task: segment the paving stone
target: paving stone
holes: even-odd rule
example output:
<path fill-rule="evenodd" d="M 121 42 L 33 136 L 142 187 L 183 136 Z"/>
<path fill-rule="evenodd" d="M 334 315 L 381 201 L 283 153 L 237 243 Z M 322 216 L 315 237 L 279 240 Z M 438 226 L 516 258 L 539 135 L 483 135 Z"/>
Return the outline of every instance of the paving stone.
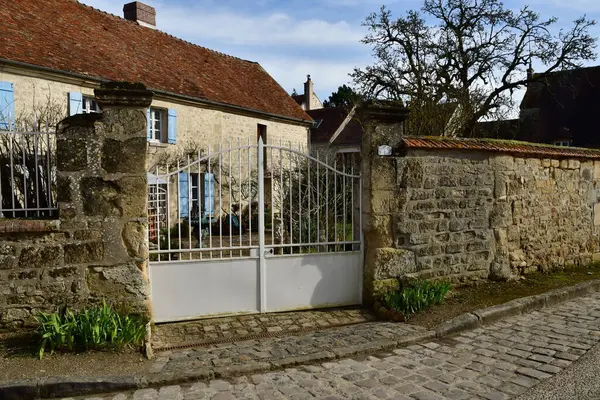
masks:
<path fill-rule="evenodd" d="M 487 393 L 483 394 L 482 393 L 482 397 L 489 400 L 505 400 L 509 399 L 509 396 L 504 393 L 496 391 L 495 391 Z"/>
<path fill-rule="evenodd" d="M 530 368 L 520 368 L 515 371 L 519 374 L 529 377 L 533 378 L 540 379 L 540 380 L 549 378 L 551 375 L 547 373 Z"/>
<path fill-rule="evenodd" d="M 555 374 L 561 371 L 561 367 L 560 369 L 559 367 L 547 364 L 543 364 L 537 368 L 538 370 L 552 374 Z"/>

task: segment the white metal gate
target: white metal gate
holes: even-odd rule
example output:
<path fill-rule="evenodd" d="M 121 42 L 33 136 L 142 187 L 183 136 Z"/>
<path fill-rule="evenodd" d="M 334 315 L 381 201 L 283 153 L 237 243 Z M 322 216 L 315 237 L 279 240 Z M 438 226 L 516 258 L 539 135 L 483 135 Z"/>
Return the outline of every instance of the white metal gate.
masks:
<path fill-rule="evenodd" d="M 191 154 L 151 171 L 150 200 L 152 233 L 149 237 L 151 293 L 155 322 L 165 322 L 241 313 L 268 312 L 361 304 L 363 258 L 361 206 L 361 181 L 356 160 L 346 155 L 332 159 L 308 156 L 302 149 L 264 144 L 261 137 L 257 144 L 219 146 L 215 151 L 209 148 L 206 153 Z"/>

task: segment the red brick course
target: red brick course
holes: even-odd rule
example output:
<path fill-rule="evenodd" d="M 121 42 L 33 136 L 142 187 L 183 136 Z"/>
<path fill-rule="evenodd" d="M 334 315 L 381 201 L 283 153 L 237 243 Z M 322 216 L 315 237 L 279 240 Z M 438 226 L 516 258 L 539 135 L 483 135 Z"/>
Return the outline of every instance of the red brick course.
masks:
<path fill-rule="evenodd" d="M 16 233 L 39 232 L 44 232 L 57 231 L 59 227 L 59 220 L 30 220 L 8 219 L 0 219 L 0 234 L 5 233 Z"/>

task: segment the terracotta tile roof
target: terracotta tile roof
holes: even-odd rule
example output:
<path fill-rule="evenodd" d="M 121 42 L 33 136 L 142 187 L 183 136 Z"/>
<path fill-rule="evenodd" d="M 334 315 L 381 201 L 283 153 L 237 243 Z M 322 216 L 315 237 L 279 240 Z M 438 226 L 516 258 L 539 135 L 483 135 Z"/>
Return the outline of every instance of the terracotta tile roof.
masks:
<path fill-rule="evenodd" d="M 305 97 L 304 94 L 298 94 L 296 95 L 291 95 L 292 99 L 299 105 L 301 106 L 304 102 L 305 101 Z"/>
<path fill-rule="evenodd" d="M 526 155 L 527 154 L 540 156 L 564 158 L 577 158 L 600 159 L 600 150 L 582 148 L 554 146 L 543 144 L 505 140 L 489 139 L 464 139 L 432 137 L 404 137 L 401 142 L 402 148 L 425 149 L 469 150 L 501 152 Z"/>
<path fill-rule="evenodd" d="M 72 0 L 16 0 L 2 2 L 0 9 L 0 58 L 88 76 L 100 79 L 143 82 L 150 88 L 210 101 L 273 114 L 287 118 L 311 121 L 309 117 L 277 82 L 257 63 L 236 58 L 201 47 L 161 32 L 95 9 Z"/>

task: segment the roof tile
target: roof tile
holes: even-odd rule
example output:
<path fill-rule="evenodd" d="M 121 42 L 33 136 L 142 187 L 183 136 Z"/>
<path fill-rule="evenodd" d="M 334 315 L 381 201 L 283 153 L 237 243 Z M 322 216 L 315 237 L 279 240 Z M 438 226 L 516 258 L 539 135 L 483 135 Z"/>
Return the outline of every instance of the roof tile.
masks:
<path fill-rule="evenodd" d="M 427 137 L 404 137 L 401 142 L 402 148 L 425 149 L 472 150 L 501 152 L 522 155 L 532 155 L 562 158 L 577 158 L 600 159 L 600 150 L 582 148 L 554 146 L 544 144 L 494 139 L 474 139 Z"/>
<path fill-rule="evenodd" d="M 0 58 L 107 80 L 139 82 L 146 84 L 149 88 L 258 111 L 298 120 L 311 120 L 282 87 L 257 63 L 243 60 L 198 46 L 154 29 L 148 28 L 82 4 L 74 0 L 20 0 L 3 2 L 0 8 Z"/>

